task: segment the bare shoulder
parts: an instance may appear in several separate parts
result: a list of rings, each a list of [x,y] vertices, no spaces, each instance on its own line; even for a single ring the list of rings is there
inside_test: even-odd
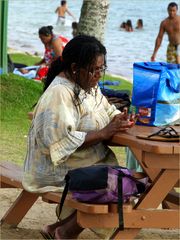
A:
[[[167,20],[168,21],[167,17],[165,20],[164,18],[163,22],[162,20],[160,26],[160,31],[165,31],[166,28],[168,24]]]
[[[59,11],[59,7],[57,7],[55,11],[57,13]]]
[[[62,41],[58,36],[54,38],[52,42],[52,46],[58,46],[56,45],[60,46],[62,43]]]
[[[168,18],[164,19],[161,23],[161,26],[166,26],[168,23],[169,19]]]

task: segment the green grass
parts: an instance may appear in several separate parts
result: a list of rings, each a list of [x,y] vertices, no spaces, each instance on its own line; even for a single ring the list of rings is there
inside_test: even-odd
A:
[[[0,76],[1,78],[1,97],[0,101],[1,111],[1,123],[0,128],[1,138],[0,147],[1,161],[11,161],[20,165],[22,165],[26,154],[26,144],[27,140],[28,130],[30,126],[30,121],[27,117],[27,113],[32,110],[32,106],[37,102],[42,92],[43,85],[41,83],[26,79],[17,75],[11,74],[5,74]],[[11,57],[14,62],[23,63],[28,65],[32,65],[40,59],[36,57],[23,54],[11,54]],[[120,85],[115,87],[117,89],[131,91],[132,85],[128,82],[119,78],[106,75],[104,79],[120,81]],[[124,148],[113,147],[113,149],[118,158],[122,159],[125,155]]]
[[[40,57],[35,56],[21,53],[13,53],[15,54],[10,54],[10,57],[13,62],[25,64],[26,65],[31,66],[40,61]]]
[[[0,128],[1,136],[1,142],[0,146],[1,160],[6,161],[13,161],[17,163],[21,163],[25,155],[26,137],[30,123],[30,122],[27,118],[27,113],[32,110],[32,106],[37,102],[42,92],[42,87],[43,85],[34,81],[31,81],[13,74],[3,75],[1,77],[1,124]]]
[[[122,90],[127,91],[128,94],[131,94],[132,88],[132,83],[125,80],[119,77],[116,77],[106,74],[104,80],[119,81],[120,85],[119,83],[119,86],[110,86],[111,89]]]

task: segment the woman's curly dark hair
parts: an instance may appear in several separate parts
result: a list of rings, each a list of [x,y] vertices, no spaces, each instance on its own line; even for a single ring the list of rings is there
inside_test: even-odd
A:
[[[68,75],[72,77],[72,63],[75,63],[77,69],[83,68],[90,69],[91,66],[95,63],[96,59],[99,55],[104,55],[105,59],[105,66],[106,64],[106,49],[99,40],[92,36],[84,35],[78,35],[68,42],[65,47],[62,53],[62,57],[57,58],[51,65],[44,83],[44,91],[46,90],[53,80],[60,72],[64,72],[68,74]],[[80,92],[79,79],[79,71],[77,71],[76,76],[74,92],[75,95],[75,99],[78,100],[79,92]]]

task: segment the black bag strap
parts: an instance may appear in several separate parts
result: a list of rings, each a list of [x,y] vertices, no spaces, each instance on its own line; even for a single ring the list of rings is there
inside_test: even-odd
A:
[[[119,221],[119,228],[120,230],[124,230],[124,225],[123,208],[123,182],[122,184],[123,177],[127,177],[137,183],[137,187],[139,192],[143,192],[145,189],[145,184],[139,181],[134,177],[130,175],[123,173],[125,172],[119,171],[118,176],[118,205]],[[138,183],[140,186],[140,188],[138,188]]]
[[[122,175],[124,174],[120,172],[118,175],[118,205],[119,221],[119,229],[122,230],[124,229],[124,225],[123,210],[123,190],[122,179],[124,175]]]
[[[138,190],[138,193],[143,193],[144,192],[146,188],[146,184],[140,181],[133,176],[132,176],[121,171],[122,176],[126,177],[130,179],[135,182]]]
[[[65,185],[62,195],[60,202],[58,214],[57,215],[58,221],[60,221],[60,217],[64,203],[65,200],[68,192],[69,187],[69,183],[70,177],[68,174],[66,174],[65,179]]]

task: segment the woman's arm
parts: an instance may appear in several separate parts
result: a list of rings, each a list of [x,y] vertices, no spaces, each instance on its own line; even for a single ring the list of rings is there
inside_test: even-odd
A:
[[[58,38],[52,41],[52,45],[55,55],[54,60],[53,58],[53,62],[57,57],[62,56],[63,45],[61,40],[62,39]]]
[[[128,118],[127,112],[126,111],[119,114],[118,114],[111,120],[109,124],[102,129],[101,130],[88,132],[85,138],[85,140],[81,147],[79,148],[87,147],[100,142],[109,140],[115,134],[121,131],[125,131],[132,127],[134,124],[133,120],[131,119],[133,121],[129,121]]]

